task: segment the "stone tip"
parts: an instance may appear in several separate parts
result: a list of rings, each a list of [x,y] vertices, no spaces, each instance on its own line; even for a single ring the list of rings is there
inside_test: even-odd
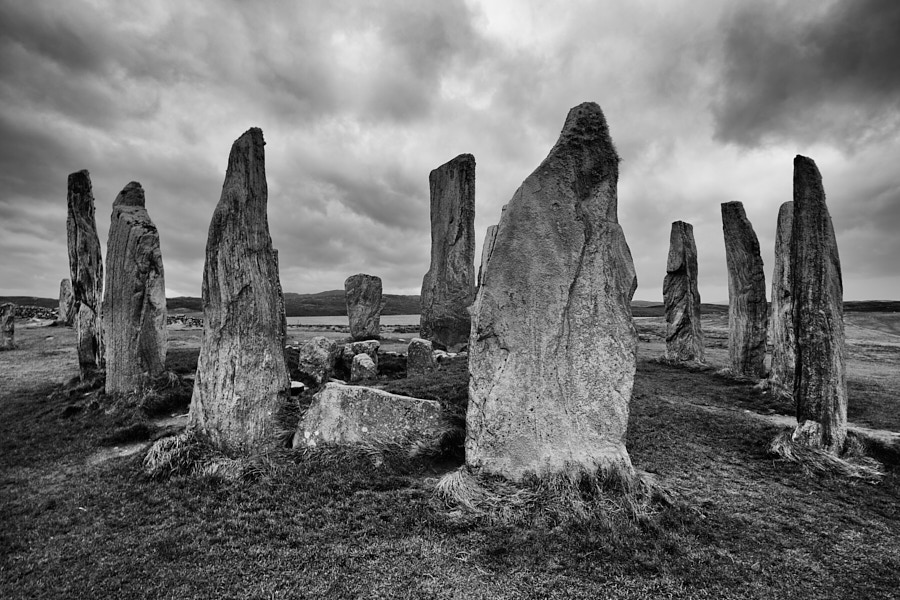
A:
[[[672,230],[678,229],[682,229],[691,230],[693,229],[692,224],[680,220],[672,222]]]
[[[68,179],[69,184],[71,185],[76,182],[86,182],[90,183],[90,175],[88,169],[83,169],[69,174]]]
[[[593,102],[585,102],[569,110],[561,134],[561,138],[572,136],[580,138],[592,137],[599,137],[613,146],[609,134],[608,125],[601,107]]]
[[[794,168],[795,176],[810,177],[821,180],[821,175],[814,160],[810,158],[800,155],[794,157]]]
[[[139,182],[132,181],[125,186],[113,203],[113,207],[122,206],[132,206],[145,207],[145,196],[143,188]]]

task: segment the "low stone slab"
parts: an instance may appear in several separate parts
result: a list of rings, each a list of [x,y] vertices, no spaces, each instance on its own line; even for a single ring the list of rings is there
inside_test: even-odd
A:
[[[403,396],[364,386],[351,386],[330,382],[315,396],[312,404],[299,424],[293,440],[293,447],[314,447],[322,443],[349,444],[365,442],[411,442],[436,436],[441,428],[441,411],[439,402]]]
[[[351,374],[350,378],[351,382],[357,382],[367,380],[372,380],[377,378],[377,366],[368,354],[361,353],[354,356],[351,366]]]

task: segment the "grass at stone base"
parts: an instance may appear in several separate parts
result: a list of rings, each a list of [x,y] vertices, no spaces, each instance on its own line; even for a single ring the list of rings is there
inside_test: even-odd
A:
[[[752,401],[751,384],[733,384],[705,372],[691,372],[642,361],[636,378],[628,443],[635,466],[658,475],[680,501],[646,523],[610,528],[597,521],[543,529],[480,526],[457,517],[432,496],[433,472],[422,464],[406,470],[375,469],[365,458],[348,456],[340,462],[278,460],[256,481],[227,482],[214,478],[147,479],[140,471],[140,456],[88,466],[103,427],[82,414],[64,420],[47,396],[54,385],[17,389],[0,397],[0,597],[7,598],[646,598],[895,598],[900,561],[900,478],[894,466],[879,486],[806,476],[795,466],[768,458],[763,451],[777,431],[737,412],[712,413],[696,405]],[[462,385],[444,371],[449,389]]]

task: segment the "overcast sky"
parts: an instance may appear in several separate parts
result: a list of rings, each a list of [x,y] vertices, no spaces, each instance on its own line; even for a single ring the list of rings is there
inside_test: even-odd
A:
[[[639,283],[636,299],[661,301],[670,226],[675,219],[693,223],[699,255],[700,289],[704,302],[728,299],[720,202],[742,201],[760,239],[768,278],[771,274],[778,205],[792,199],[792,159],[798,153],[814,158],[822,174],[842,258],[845,299],[900,299],[900,2],[889,0],[746,2],[661,0],[626,2],[424,0],[303,2],[0,0],[0,295],[57,296],[59,280],[66,277],[66,175],[86,167],[92,175],[101,243],[105,247],[113,199],[130,180],[143,183],[149,212],[160,232],[168,295],[199,296],[208,224],[219,197],[231,143],[251,126],[262,127],[266,141],[270,226],[285,291],[308,293],[342,288],[345,277],[358,272],[379,275],[389,293],[418,293],[429,262],[429,171],[463,152],[476,156],[476,263],[487,226],[498,222],[501,208],[554,144],[569,108],[587,100],[602,106],[621,157],[618,213],[635,260]]]

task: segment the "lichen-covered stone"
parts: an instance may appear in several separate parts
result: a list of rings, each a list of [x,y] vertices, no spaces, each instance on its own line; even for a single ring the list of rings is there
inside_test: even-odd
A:
[[[16,305],[13,303],[5,303],[0,306],[0,350],[12,350],[15,346],[15,321]]]
[[[67,239],[70,275],[75,301],[75,316],[76,344],[81,376],[85,377],[103,367],[104,355],[100,310],[102,301],[103,269],[100,243],[96,228],[94,200],[90,175],[86,169],[69,175],[67,197]]]
[[[791,269],[794,329],[796,342],[796,365],[793,391],[798,424],[792,438],[798,443],[836,453],[843,452],[847,431],[847,395],[841,264],[831,218],[826,204],[821,175],[813,160],[799,155],[794,158],[794,207],[791,237]]]
[[[365,274],[357,274],[349,277],[345,280],[345,296],[351,337],[355,340],[377,339],[380,335],[380,318],[384,303],[382,296],[382,282],[379,277]]]
[[[629,305],[637,284],[631,255],[617,219],[618,160],[601,107],[587,102],[570,110],[559,139],[547,157],[518,189],[502,215],[472,312],[473,321],[469,353],[470,384],[467,417],[466,461],[469,466],[517,480],[531,473],[541,476],[574,471],[634,473],[624,444],[635,368],[636,337]]]
[[[307,379],[314,385],[320,385],[326,382],[333,374],[337,363],[342,353],[343,347],[336,341],[323,336],[316,336],[302,343],[298,349],[298,363],[297,368],[301,376]]]
[[[106,283],[102,315],[106,353],[106,394],[126,393],[138,390],[151,379],[164,373],[167,344],[165,281],[158,231],[146,211],[144,190],[138,182],[130,182],[120,193],[113,204],[107,251]]]
[[[419,338],[415,338],[410,341],[407,350],[407,376],[410,377],[426,374],[434,368],[435,364],[433,344],[428,340]]]
[[[666,274],[663,285],[663,293],[667,325],[666,346],[666,356],[668,360],[704,362],[704,344],[700,316],[701,301],[698,289],[698,277],[697,254],[692,225],[682,221],[672,222],[669,252],[667,262]]]
[[[721,205],[728,274],[729,300],[729,353],[731,368],[735,375],[759,379],[766,375],[765,363],[768,313],[763,265],[758,239],[747,217],[741,202],[728,202]]]
[[[435,437],[442,428],[441,408],[438,402],[393,394],[377,389],[360,386],[350,386],[332,382],[316,395],[312,403],[300,422],[293,441],[293,447],[316,446],[324,443],[345,444],[382,442],[403,443],[413,443]]]
[[[351,363],[350,378],[350,382],[357,382],[376,379],[378,374],[376,364],[368,354],[361,353],[355,355]]]
[[[775,245],[775,257],[771,296],[770,326],[771,330],[771,363],[769,377],[769,386],[774,393],[790,397],[793,393],[795,362],[795,340],[793,322],[793,311],[791,269],[791,242],[793,218],[793,202],[786,202],[781,205],[778,215]]]
[[[75,300],[72,285],[70,279],[62,279],[60,283],[59,298],[58,316],[57,320],[58,324],[69,326],[74,323],[75,315]]]
[[[359,354],[364,353],[369,356],[377,367],[378,363],[378,353],[381,343],[377,340],[366,340],[353,342],[346,344],[342,347],[341,358],[345,369],[350,370],[352,366],[353,358]]]
[[[190,411],[190,426],[204,432],[215,446],[232,453],[249,453],[275,443],[277,434],[276,411],[290,399],[290,385],[283,346],[284,316],[277,265],[267,222],[267,189],[263,133],[259,128],[252,128],[243,134],[232,146],[221,197],[212,217],[207,244],[202,291],[204,311],[204,331]]]
[[[474,255],[475,250],[474,227],[475,201],[475,160],[471,154],[463,154],[430,172],[431,244],[431,265],[423,280],[421,298],[420,336],[448,348],[457,349],[467,344],[471,325],[468,309],[474,300],[475,288]]]

